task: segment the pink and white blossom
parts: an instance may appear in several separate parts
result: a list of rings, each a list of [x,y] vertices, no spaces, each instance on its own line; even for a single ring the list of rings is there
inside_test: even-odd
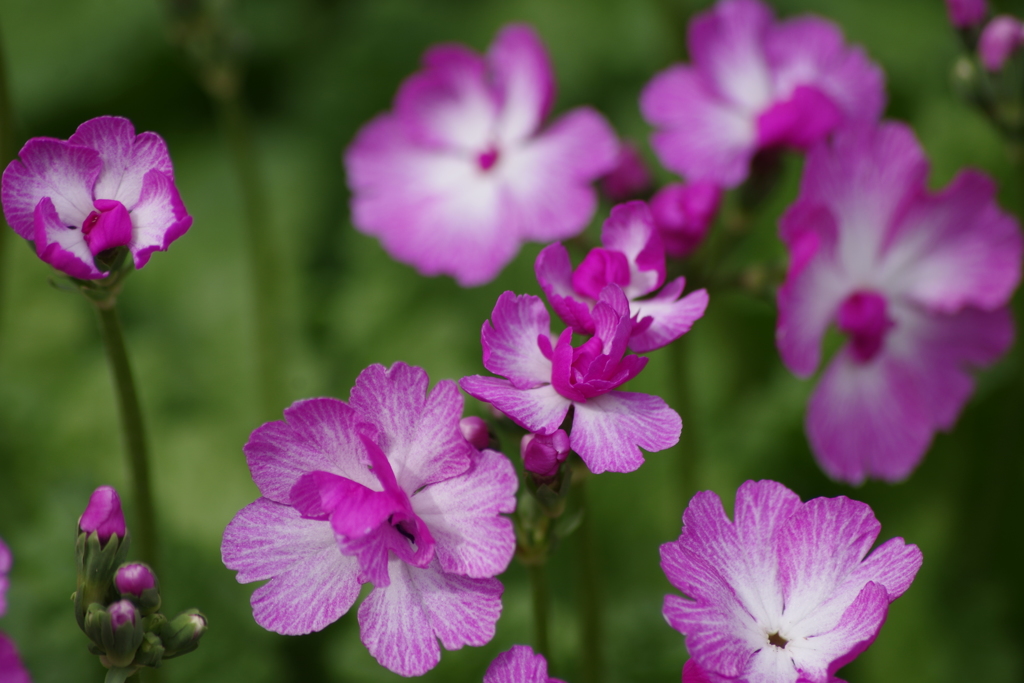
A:
[[[887,616],[889,605],[909,587],[922,563],[921,550],[899,538],[890,539],[868,554],[881,529],[869,505],[843,497],[813,499],[804,504],[794,492],[773,481],[747,481],[737,491],[734,521],[728,520],[718,495],[709,491],[696,494],[685,511],[680,538],[661,547],[661,566],[670,582],[685,595],[667,595],[662,612],[670,625],[685,635],[690,658],[682,679],[687,683],[834,683],[837,670],[855,658],[875,640]]]
[[[501,514],[514,511],[517,480],[513,465],[499,452],[475,449],[460,432],[462,400],[454,383],[442,380],[428,395],[428,377],[422,369],[397,363],[389,369],[374,364],[359,375],[348,402],[327,398],[299,401],[285,411],[285,421],[267,423],[255,431],[244,449],[250,469],[262,496],[240,512],[225,530],[221,553],[226,567],[238,571],[239,582],[270,580],[252,594],[254,619],[266,629],[290,635],[319,631],[346,613],[358,598],[361,582],[375,586],[360,607],[358,615],[362,641],[382,665],[403,676],[421,675],[439,663],[441,642],[447,650],[490,642],[501,610],[502,584],[493,577],[505,570],[516,548],[511,521]]]
[[[387,254],[427,275],[448,274],[464,286],[480,285],[493,279],[518,251],[523,241],[547,241],[570,238],[583,230],[594,213],[597,199],[592,183],[614,168],[618,147],[616,136],[604,118],[591,108],[576,108],[544,127],[554,98],[554,79],[547,52],[532,27],[511,24],[501,30],[485,57],[457,44],[434,46],[423,57],[423,68],[401,84],[392,109],[363,127],[345,154],[354,225],[363,232],[379,238]]]
[[[125,118],[106,116],[85,121],[67,141],[43,137],[30,139],[2,174],[2,204],[7,223],[22,237],[32,242],[40,259],[74,278],[95,279],[108,275],[94,259],[101,253],[119,247],[128,247],[137,269],[146,265],[153,251],[162,251],[189,229],[191,222],[174,183],[173,169],[164,139],[152,132],[136,134],[132,123]]]
[[[692,181],[707,180],[728,188],[738,186],[747,177],[753,156],[761,149],[779,146],[807,149],[845,123],[878,120],[885,103],[883,72],[857,47],[847,47],[838,26],[820,17],[806,16],[776,22],[769,7],[758,0],[721,0],[710,9],[697,15],[688,26],[688,45],[693,64],[677,64],[657,74],[641,93],[641,110],[646,120],[656,127],[650,142],[665,167]]]
[[[606,286],[613,284],[620,288],[628,301],[628,315],[637,321],[630,333],[628,347],[635,352],[647,352],[664,346],[687,332],[706,310],[709,296],[704,288],[682,297],[686,279],[679,276],[650,298],[665,282],[665,249],[648,206],[641,200],[614,206],[602,229],[602,247],[592,249],[578,267],[573,271],[568,252],[561,243],[550,245],[541,251],[535,263],[536,276],[552,307],[565,323],[581,334],[594,334],[597,324],[592,311]]]
[[[830,361],[811,398],[806,420],[808,436],[818,461],[831,477],[856,484],[870,476],[895,482],[908,476],[921,460],[937,430],[951,429],[974,387],[968,370],[992,363],[1010,346],[1013,336],[1012,320],[1006,306],[1021,277],[1022,240],[1016,220],[996,206],[994,182],[978,171],[963,171],[943,190],[935,194],[926,189],[928,163],[910,128],[889,122],[877,127],[846,130],[809,154],[798,199],[781,220],[781,235],[792,256],[787,278],[778,295],[777,344],[786,365],[798,376],[811,377],[820,363],[823,335],[833,322],[850,339]]]
[[[27,670],[24,666],[12,639],[4,633],[0,631],[0,683],[31,683],[31,679]],[[8,575],[12,565],[12,555],[4,541],[0,538],[0,617],[4,616],[7,608],[6,595],[9,585]]]
[[[682,427],[680,417],[660,397],[616,390],[620,386],[637,375],[647,363],[647,358],[625,354],[634,323],[630,316],[629,303],[619,286],[611,283],[602,290],[592,312],[596,335],[578,347],[572,347],[573,328],[567,328],[556,338],[551,335],[549,314],[539,297],[504,292],[498,299],[490,320],[484,323],[481,335],[484,367],[505,379],[475,375],[460,379],[460,385],[468,394],[491,404],[529,432],[551,434],[561,427],[572,407],[573,411],[570,445],[593,473],[635,471],[644,461],[639,448],[657,452],[677,444]]]
[[[547,663],[543,655],[534,652],[531,647],[522,645],[514,645],[511,649],[498,655],[490,665],[483,679],[483,683],[563,683],[565,682],[548,676]]]

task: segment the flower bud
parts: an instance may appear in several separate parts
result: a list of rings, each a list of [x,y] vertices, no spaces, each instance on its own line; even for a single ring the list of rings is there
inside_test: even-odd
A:
[[[617,203],[640,197],[648,193],[652,185],[652,177],[637,149],[630,143],[622,143],[613,170],[600,180],[601,188],[608,198]]]
[[[482,450],[490,444],[491,438],[486,421],[477,416],[468,416],[460,420],[460,429],[466,440],[478,450]]]
[[[961,29],[973,27],[981,23],[985,18],[987,11],[987,4],[985,0],[946,0],[947,9],[950,22],[955,28]]]
[[[980,60],[987,70],[993,72],[1001,70],[1007,60],[1024,42],[1024,24],[1014,17],[1007,15],[1000,15],[993,18],[982,31],[978,45],[978,52]]]
[[[194,609],[189,609],[162,625],[160,631],[160,638],[166,651],[165,658],[169,658],[181,655],[196,649],[199,640],[207,629],[208,624],[204,615]]]
[[[115,489],[109,486],[101,486],[94,491],[85,510],[79,520],[79,529],[87,534],[95,532],[99,538],[101,545],[105,545],[112,536],[124,537],[126,533],[126,526],[119,497]]]
[[[549,479],[556,475],[561,464],[567,457],[570,449],[569,438],[564,430],[559,429],[550,435],[536,434],[525,434],[521,443],[521,452],[525,469],[541,478]]]
[[[650,205],[653,218],[668,255],[674,258],[682,258],[694,251],[704,239],[718,209],[722,194],[721,188],[709,181],[699,181],[691,184],[671,184],[658,191],[651,200]]]
[[[129,600],[122,600],[114,603],[105,609],[98,603],[93,603],[89,606],[85,619],[85,631],[102,653],[110,667],[124,668],[132,664],[136,652],[145,637],[141,616]]]
[[[114,630],[127,623],[134,625],[139,618],[137,611],[133,604],[128,600],[122,600],[112,604],[107,610],[110,615],[111,621],[111,625]]]
[[[130,563],[121,566],[117,571],[114,582],[117,590],[123,598],[129,598],[136,604],[144,616],[148,615],[159,609],[161,602],[157,579],[149,566],[141,563]]]

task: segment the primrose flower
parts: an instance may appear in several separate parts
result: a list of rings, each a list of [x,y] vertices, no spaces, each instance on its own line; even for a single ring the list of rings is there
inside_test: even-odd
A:
[[[454,383],[442,380],[427,396],[428,377],[422,369],[396,363],[390,370],[376,364],[361,372],[348,403],[328,397],[297,402],[285,411],[285,421],[267,423],[254,432],[245,447],[248,464],[262,497],[242,510],[226,528],[221,550],[225,566],[238,572],[239,582],[271,580],[252,594],[254,619],[266,629],[290,635],[319,631],[349,611],[359,594],[361,582],[375,586],[359,609],[360,636],[372,655],[385,667],[404,676],[422,675],[440,661],[438,638],[447,649],[486,644],[493,636],[501,607],[502,584],[493,577],[505,570],[516,548],[511,521],[500,514],[514,511],[517,480],[512,464],[499,452],[475,449],[460,432],[462,400]]]
[[[534,653],[531,647],[522,645],[514,645],[511,649],[498,655],[490,665],[483,679],[483,683],[565,683],[559,679],[549,678],[547,670],[547,663],[543,655]]]
[[[143,268],[153,251],[164,250],[192,224],[175,186],[172,165],[164,140],[152,132],[136,134],[130,120],[107,116],[85,121],[67,141],[44,137],[30,139],[2,174],[2,203],[7,222],[20,236],[33,242],[38,256],[52,266],[78,279],[96,279],[108,276],[101,254],[120,247],[128,247],[136,268]]]
[[[670,625],[684,634],[691,657],[683,676],[684,682],[789,683],[835,683],[834,673],[872,644],[887,617],[888,606],[910,586],[923,560],[920,550],[898,538],[888,540],[868,555],[881,529],[869,505],[843,497],[813,499],[804,504],[794,492],[773,481],[747,482],[737,490],[734,521],[729,521],[715,492],[697,492],[685,511],[680,539],[661,546],[661,567],[672,584],[687,596],[667,595],[662,612]]]
[[[951,428],[974,386],[967,369],[992,363],[1012,344],[1013,324],[1006,305],[1020,279],[1022,242],[1016,220],[997,207],[993,181],[977,171],[963,171],[940,193],[930,193],[925,185],[929,164],[909,127],[889,122],[879,127],[845,131],[809,154],[798,199],[781,220],[781,234],[791,253],[790,270],[778,296],[777,344],[786,365],[797,375],[808,378],[820,363],[822,337],[832,322],[850,338],[830,362],[811,398],[805,425],[820,466],[832,477],[855,484],[869,476],[894,481],[907,477],[924,455],[936,430]]]
[[[644,461],[639,447],[654,452],[675,446],[681,433],[681,418],[657,396],[615,390],[624,383],[639,374],[648,359],[624,353],[633,328],[626,297],[614,283],[602,291],[592,311],[596,335],[578,348],[571,347],[573,328],[566,328],[555,340],[550,333],[550,316],[539,297],[504,292],[498,299],[490,320],[485,323],[481,332],[484,368],[507,379],[475,375],[460,380],[460,386],[469,394],[492,405],[530,432],[549,434],[560,428],[571,406],[574,410],[569,444],[593,473],[635,471]]]
[[[617,285],[628,300],[628,314],[638,322],[631,329],[628,346],[634,352],[647,352],[664,346],[687,332],[704,313],[708,302],[708,293],[702,289],[682,297],[686,278],[676,278],[651,298],[643,299],[662,286],[665,280],[665,251],[649,207],[641,200],[614,206],[602,229],[602,247],[592,249],[580,265],[573,271],[567,249],[560,243],[550,245],[541,251],[535,263],[536,276],[552,307],[563,321],[575,331],[584,334],[594,334],[596,327],[593,310],[604,288],[611,284]]]
[[[0,683],[32,683],[28,673],[22,663],[14,642],[4,633],[0,631]],[[9,549],[4,541],[0,538],[0,618],[6,613],[6,595],[9,585],[8,575],[12,565],[12,556]]]
[[[388,254],[427,275],[449,274],[465,287],[490,282],[516,254],[522,242],[564,239],[581,233],[596,209],[596,194],[591,184],[614,167],[619,143],[604,118],[590,108],[576,108],[542,130],[554,97],[554,79],[546,51],[533,29],[520,24],[503,27],[484,58],[460,44],[431,47],[423,58],[423,69],[401,85],[392,109],[364,126],[344,156],[351,190],[353,223],[361,231],[379,238]]]
[[[650,141],[664,166],[691,181],[708,180],[729,188],[739,185],[748,175],[752,157],[761,149],[784,146],[806,149],[849,121],[877,121],[885,104],[883,73],[859,48],[846,46],[839,27],[823,18],[808,16],[776,22],[769,8],[757,0],[721,0],[710,9],[697,15],[688,26],[688,45],[694,64],[673,66],[657,74],[641,93],[641,110],[646,120],[657,128]]]
[[[1001,70],[1008,59],[1024,42],[1024,24],[1018,19],[1009,15],[1000,15],[993,18],[984,28],[979,39],[978,46],[979,58],[986,69],[993,72]]]

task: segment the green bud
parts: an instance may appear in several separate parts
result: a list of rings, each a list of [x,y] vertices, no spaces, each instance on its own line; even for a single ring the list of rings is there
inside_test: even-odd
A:
[[[126,560],[130,544],[130,539],[126,531],[125,537],[111,535],[104,544],[95,530],[91,532],[79,531],[76,544],[77,588],[75,595],[75,610],[77,623],[84,631],[86,611],[92,603],[109,604],[119,597],[113,587],[115,569]]]
[[[165,655],[165,650],[160,639],[155,633],[147,632],[144,636],[143,640],[135,655],[134,663],[137,665],[147,666],[155,668],[159,667]]]
[[[165,649],[165,658],[171,658],[190,652],[198,647],[199,640],[206,630],[208,625],[205,616],[195,609],[189,609],[179,615],[162,626],[159,635]]]

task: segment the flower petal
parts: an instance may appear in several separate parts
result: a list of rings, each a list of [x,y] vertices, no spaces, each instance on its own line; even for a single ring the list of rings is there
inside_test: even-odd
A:
[[[192,224],[192,218],[187,212],[172,178],[161,170],[154,169],[145,173],[141,183],[141,189],[131,213],[133,226],[133,233],[129,248],[132,252],[136,268],[141,268],[147,263],[153,251],[165,251],[173,241],[182,236]]]
[[[685,279],[681,277],[666,285],[653,299],[643,300],[634,300],[630,302],[630,314],[641,321],[648,317],[653,318],[650,324],[645,330],[630,337],[629,346],[634,352],[641,353],[658,349],[670,343],[689,331],[694,323],[704,315],[710,298],[705,288],[693,292],[679,299],[685,286]]]
[[[535,262],[535,274],[540,285],[553,309],[562,320],[575,331],[584,334],[594,334],[594,323],[589,309],[593,302],[575,292],[572,285],[572,277],[573,271],[568,252],[562,243],[555,243],[547,246],[539,253]]]
[[[483,683],[565,683],[556,679],[552,679],[548,677],[547,663],[543,655],[534,652],[531,647],[522,645],[515,645],[508,651],[501,653],[493,660],[483,678]]]
[[[12,639],[0,631],[0,683],[32,683],[29,673],[22,663],[15,645]]]
[[[505,144],[516,143],[534,134],[539,128],[550,109],[554,96],[555,86],[552,68],[545,47],[531,26],[524,24],[513,24],[504,27],[498,34],[488,51],[487,59],[493,73],[495,83],[500,99],[500,110],[496,127],[498,138]]]
[[[497,378],[475,375],[462,378],[459,383],[463,390],[478,399],[491,404],[519,425],[532,432],[550,433],[559,428],[566,417],[571,401],[558,393],[552,385],[548,384],[531,389],[517,389],[509,381]]]
[[[644,460],[640,448],[653,452],[670,448],[678,442],[682,426],[680,416],[659,397],[640,393],[613,391],[575,404],[573,427],[570,436],[572,449],[577,452],[594,474],[606,471],[631,472],[640,467]]]
[[[36,208],[34,219],[36,230],[34,237],[35,250],[40,259],[70,276],[82,279],[94,279],[103,277],[107,274],[95,267],[94,258],[81,230],[66,226],[59,216],[50,197],[43,197]]]
[[[614,206],[609,217],[602,226],[602,244],[607,248],[625,254],[630,270],[630,282],[622,289],[628,298],[632,299],[646,295],[661,286],[665,278],[665,253],[650,210],[646,203],[641,201],[634,201]]]
[[[550,317],[540,297],[529,295],[516,296],[513,292],[507,291],[500,295],[494,307],[491,317],[482,327],[481,334],[484,367],[491,372],[507,378],[517,388],[531,388],[551,381],[552,362],[543,354],[537,339],[544,337],[550,340]]]

